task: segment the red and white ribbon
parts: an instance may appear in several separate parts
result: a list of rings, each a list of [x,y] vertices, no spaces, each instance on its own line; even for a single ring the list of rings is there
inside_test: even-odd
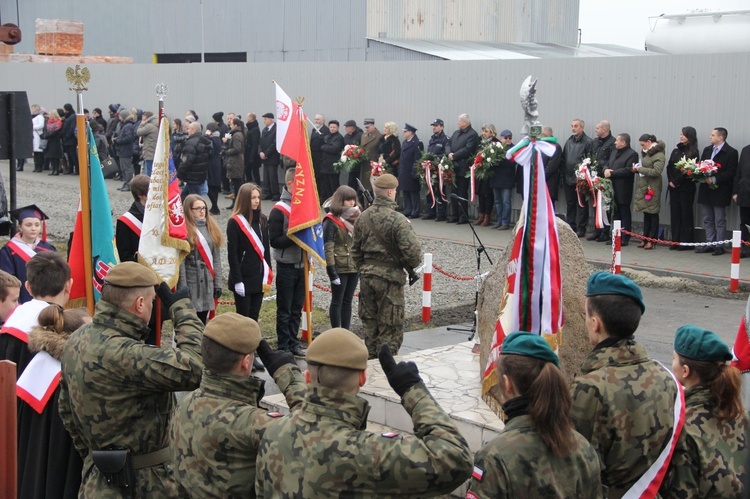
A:
[[[117,219],[127,225],[139,238],[142,230],[142,222],[129,212],[126,212]]]
[[[473,164],[470,167],[470,198],[471,202],[475,202],[476,194],[476,186],[475,167],[475,163],[471,163]]]
[[[431,168],[432,164],[431,161],[425,161],[423,164],[425,168],[425,181],[428,188],[429,194],[432,200],[431,208],[434,208],[436,201],[435,196],[432,185],[431,174]]]
[[[61,374],[61,362],[44,351],[39,351],[28,364],[19,378],[16,386],[17,396],[30,405],[37,413],[41,414],[58,386]]]
[[[596,229],[603,229],[605,225],[609,225],[608,216],[607,216],[605,204],[603,200],[603,192],[597,189],[594,203],[595,211],[595,225]]]
[[[438,165],[438,182],[439,192],[441,197],[443,201],[447,201],[447,197],[444,193],[443,169],[440,163]]]
[[[237,223],[250,242],[261,262],[263,267],[263,291],[266,292],[270,291],[273,280],[273,272],[265,257],[264,247],[261,239],[243,215],[233,215],[232,217]]]

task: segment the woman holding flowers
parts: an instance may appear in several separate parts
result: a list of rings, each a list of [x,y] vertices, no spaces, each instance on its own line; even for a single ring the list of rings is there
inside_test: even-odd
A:
[[[633,172],[638,173],[634,203],[635,210],[643,213],[643,235],[648,238],[658,238],[660,203],[662,188],[662,174],[665,164],[665,142],[658,140],[653,134],[644,134],[638,139],[642,149],[640,163],[633,166]],[[648,250],[653,249],[655,243],[643,241],[637,246]]]
[[[671,229],[671,241],[689,243],[694,241],[693,234],[694,221],[693,208],[696,189],[696,184],[689,178],[675,165],[683,159],[698,161],[699,155],[696,130],[691,125],[682,128],[678,143],[671,153],[667,166],[668,189],[670,201]],[[692,249],[688,246],[681,246],[673,245],[668,249],[681,251]]]
[[[491,176],[483,178],[477,182],[478,212],[478,216],[475,225],[488,226],[490,222],[490,218],[495,200],[493,196],[493,191],[492,178],[499,172],[495,171],[500,167],[500,162],[495,162],[487,165],[491,170]],[[496,127],[492,124],[486,124],[482,126],[481,133],[482,137],[479,150],[482,151],[490,144],[497,144],[498,149],[503,150],[497,135]],[[498,207],[497,213],[499,225],[501,215],[501,211]]]
[[[401,152],[401,145],[398,139],[398,130],[397,125],[393,122],[387,122],[384,126],[384,134],[380,140],[379,147],[379,152],[386,165],[387,172],[397,176]]]

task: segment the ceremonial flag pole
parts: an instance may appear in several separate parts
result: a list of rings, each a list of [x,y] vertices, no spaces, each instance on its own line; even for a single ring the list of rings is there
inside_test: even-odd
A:
[[[161,330],[163,318],[162,317],[162,312],[161,299],[156,295],[155,302],[155,337],[157,345],[161,346]],[[164,98],[167,93],[167,85],[162,83],[156,85],[155,89],[158,99],[158,121],[161,125],[163,115],[164,103]]]
[[[83,241],[84,276],[85,282],[91,283],[93,279],[92,252],[91,247],[91,215],[90,184],[88,163],[87,132],[85,117],[83,113],[83,92],[88,89],[84,86],[90,79],[90,74],[87,68],[76,65],[74,69],[69,67],[66,71],[66,80],[74,86],[69,88],[77,93],[77,112],[76,117],[79,178]],[[94,297],[92,285],[86,285],[86,308],[93,317],[94,311]]]

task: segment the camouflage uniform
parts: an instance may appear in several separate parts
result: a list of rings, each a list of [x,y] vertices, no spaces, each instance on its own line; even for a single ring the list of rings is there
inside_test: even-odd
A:
[[[572,404],[571,416],[576,429],[592,444],[599,454],[602,462],[602,483],[609,488],[608,498],[620,498],[646,471],[655,461],[671,436],[674,422],[673,408],[678,389],[672,377],[664,367],[650,359],[644,347],[631,339],[616,340],[608,339],[596,346],[582,365],[582,375],[575,379],[572,386]]]
[[[273,416],[257,406],[264,393],[264,381],[253,377],[243,377],[225,374],[215,374],[204,370],[200,388],[181,401],[172,424],[172,443],[177,479],[192,497],[209,498],[255,498],[255,477],[256,457],[260,439],[265,429],[277,422],[280,415]],[[286,397],[289,407],[293,409],[303,402],[306,387],[301,372],[295,365],[278,369],[273,378]]]
[[[603,497],[601,487],[599,458],[594,448],[579,433],[574,434],[579,448],[566,457],[559,457],[552,453],[542,441],[532,424],[528,415],[520,415],[507,422],[504,430],[500,436],[484,446],[475,456],[475,469],[466,497],[473,498],[555,497],[598,498]]]
[[[742,498],[743,482],[746,477],[746,465],[748,457],[748,448],[746,444],[746,436],[748,429],[748,417],[746,412],[739,420],[721,421],[713,416],[714,407],[709,401],[710,393],[707,387],[695,386],[685,391],[686,399],[685,425],[683,429],[685,436],[685,452],[677,453],[672,463],[673,477],[666,496],[679,498],[702,497]]]
[[[397,203],[384,196],[377,196],[371,207],[365,210],[355,223],[352,247],[352,255],[360,276],[359,313],[365,332],[365,340],[370,358],[376,358],[381,345],[386,342],[395,356],[403,342],[404,309],[405,305],[404,292],[406,277],[403,267],[413,269],[419,266],[422,260],[421,244],[408,219],[403,215],[395,211]],[[390,254],[370,232],[370,224],[373,231],[377,231],[385,241],[400,253],[401,263],[394,262]]]
[[[169,426],[174,406],[174,391],[193,390],[198,387],[203,366],[200,351],[203,326],[187,299],[180,299],[169,310],[175,329],[176,348],[159,348],[144,344],[143,339],[149,335],[148,325],[135,315],[102,300],[97,303],[93,322],[76,331],[67,341],[62,358],[62,376],[60,382],[59,412],[64,424],[84,461],[81,495],[85,497],[108,498],[125,497],[121,490],[108,485],[104,477],[93,464],[91,451],[116,446],[129,449],[136,457],[169,447]],[[177,497],[178,486],[172,474],[171,464],[167,462],[151,467],[135,470],[135,497]]]
[[[268,429],[262,438],[258,454],[256,492],[258,498],[299,497],[310,498],[343,497],[355,498],[430,497],[451,492],[469,477],[471,469],[471,457],[468,445],[448,416],[432,398],[424,384],[420,382],[404,394],[403,405],[414,421],[414,435],[383,435],[365,432],[369,403],[360,397],[318,385],[308,385],[308,393],[301,410]]]

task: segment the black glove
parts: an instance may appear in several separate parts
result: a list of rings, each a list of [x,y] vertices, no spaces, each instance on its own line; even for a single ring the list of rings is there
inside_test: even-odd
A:
[[[183,298],[189,298],[189,289],[185,286],[178,289],[173,293],[166,282],[161,282],[159,286],[157,287],[156,292],[167,310],[171,309],[172,305]]]
[[[389,383],[396,393],[402,397],[408,389],[422,381],[417,366],[414,362],[407,362],[401,361],[397,365],[395,361],[388,345],[382,345],[378,356],[381,365]]]
[[[296,360],[290,352],[280,351],[273,351],[267,341],[264,338],[260,343],[256,351],[257,355],[258,355],[270,374],[273,376],[278,369],[288,364],[295,366],[297,366]]]
[[[214,298],[217,299],[221,298],[222,294],[222,288],[217,288],[215,289],[214,290]]]
[[[334,266],[328,265],[326,268],[327,274],[330,280],[333,281],[338,278],[339,278],[338,274]]]
[[[409,274],[409,278],[408,282],[410,286],[411,286],[417,282],[420,278],[419,274],[412,272],[410,273]]]

